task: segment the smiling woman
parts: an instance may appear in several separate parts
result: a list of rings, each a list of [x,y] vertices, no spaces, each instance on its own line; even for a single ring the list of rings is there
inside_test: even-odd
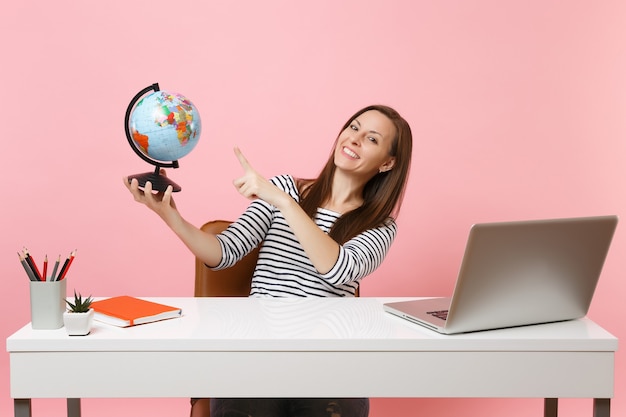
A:
[[[249,295],[256,297],[354,297],[362,279],[380,266],[389,250],[397,232],[395,217],[399,210],[409,171],[412,147],[412,136],[409,124],[394,110],[388,106],[374,105],[359,110],[345,123],[334,143],[334,149],[319,176],[314,179],[295,179],[290,175],[280,175],[267,180],[256,171],[237,147],[235,152],[244,174],[233,182],[239,193],[252,201],[245,212],[223,232],[215,234],[197,228],[183,218],[173,202],[171,185],[165,192],[154,193],[149,181],[141,191],[136,178],[130,182],[125,178],[124,183],[136,200],[156,212],[193,253],[207,265],[219,269],[231,267],[259,245],[260,249]],[[210,416],[217,417],[240,413],[257,416],[290,417],[304,409],[311,410],[310,417],[327,416],[329,408],[342,417],[364,417],[368,415],[369,399],[210,399]],[[192,400],[192,416],[201,416],[207,408],[208,399]]]

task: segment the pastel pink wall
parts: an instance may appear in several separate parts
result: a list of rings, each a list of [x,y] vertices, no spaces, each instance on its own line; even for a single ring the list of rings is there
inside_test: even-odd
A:
[[[450,293],[470,225],[474,222],[603,214],[626,215],[626,3],[619,1],[398,1],[204,1],[174,2],[161,0],[92,2],[63,0],[51,2],[25,0],[3,4],[0,28],[2,43],[0,116],[3,181],[0,249],[2,334],[6,337],[29,321],[28,284],[15,253],[25,245],[39,258],[79,251],[68,278],[69,288],[96,295],[183,296],[192,294],[192,257],[155,216],[134,203],[120,181],[123,176],[151,169],[130,151],[122,129],[126,105],[138,90],[156,81],[165,89],[188,95],[204,117],[201,142],[171,175],[184,189],[176,198],[181,211],[194,223],[238,214],[246,205],[230,184],[241,171],[231,149],[237,143],[258,170],[268,176],[283,173],[313,177],[325,160],[339,127],[354,110],[370,103],[385,103],[397,108],[411,123],[416,144],[409,188],[399,222],[401,232],[383,267],[363,283],[363,296],[426,296]],[[541,415],[541,400],[373,399],[371,416]],[[626,239],[622,224],[616,235],[589,316],[621,339],[625,337]],[[85,416],[131,415],[122,407],[141,407],[145,416],[187,415],[188,403],[182,399],[88,400],[82,402]],[[626,415],[626,353],[621,349],[616,358],[616,392],[612,415]],[[7,354],[0,356],[0,415],[12,415]],[[590,416],[591,401],[573,399],[562,401],[563,416]],[[34,401],[35,416],[48,409],[62,416],[64,402],[55,400]],[[89,370],[68,370],[68,377]]]

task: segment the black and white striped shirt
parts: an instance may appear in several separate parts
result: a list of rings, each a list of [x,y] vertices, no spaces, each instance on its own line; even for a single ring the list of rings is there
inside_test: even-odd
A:
[[[264,297],[305,297],[309,296],[328,297],[354,296],[360,280],[375,270],[383,261],[397,233],[397,225],[391,217],[386,224],[363,232],[341,245],[338,260],[331,270],[325,274],[320,274],[311,263],[280,211],[273,206],[259,199],[252,202],[238,220],[217,236],[221,244],[223,256],[221,263],[214,269],[222,269],[233,265],[260,244],[259,256],[252,281],[251,296]],[[272,183],[299,202],[299,194],[294,179],[287,174],[270,179]],[[326,234],[341,214],[319,207],[314,221]]]

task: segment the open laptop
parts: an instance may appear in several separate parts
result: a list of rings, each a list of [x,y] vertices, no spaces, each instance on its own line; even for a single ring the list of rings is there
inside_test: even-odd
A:
[[[474,224],[470,231],[455,288],[451,298],[437,298],[387,303],[383,305],[385,311],[444,334],[452,334],[576,319],[587,314],[618,220],[617,216],[590,217]]]

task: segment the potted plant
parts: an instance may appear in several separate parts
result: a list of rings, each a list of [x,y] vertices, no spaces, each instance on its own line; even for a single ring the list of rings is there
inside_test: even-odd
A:
[[[85,335],[89,334],[91,329],[94,315],[94,311],[91,307],[92,297],[83,298],[79,292],[78,295],[74,289],[74,302],[67,300],[66,301],[68,308],[63,315],[63,321],[67,334],[71,336],[78,335]]]

